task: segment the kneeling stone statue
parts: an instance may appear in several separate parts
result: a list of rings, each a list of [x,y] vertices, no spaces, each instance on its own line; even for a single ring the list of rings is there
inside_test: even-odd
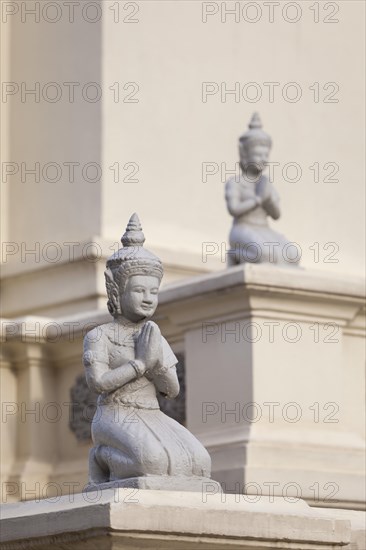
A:
[[[258,114],[255,112],[249,124],[249,130],[242,135],[239,140],[239,148],[241,173],[230,178],[226,183],[225,194],[228,211],[234,218],[230,236],[230,250],[228,256],[228,265],[231,266],[243,263],[271,263],[296,267],[299,262],[301,254],[298,245],[293,242],[289,242],[286,237],[272,229],[268,224],[268,216],[276,220],[280,217],[279,196],[273,185],[263,173],[267,165],[272,142],[270,136],[263,131],[261,121]]]
[[[138,217],[135,213],[131,218],[122,239],[123,246],[107,260],[105,275],[109,311],[114,318],[112,322],[97,327],[85,335],[83,359],[88,386],[100,394],[92,424],[92,437],[94,444],[89,456],[89,488],[97,485],[141,488],[201,491],[205,481],[218,486],[216,490],[221,490],[219,484],[210,480],[211,459],[203,445],[185,428],[160,410],[157,398],[157,391],[169,399],[175,398],[180,391],[176,370],[177,359],[155,323],[150,320],[157,308],[159,287],[163,274],[162,262],[156,256],[142,247],[145,240]]]

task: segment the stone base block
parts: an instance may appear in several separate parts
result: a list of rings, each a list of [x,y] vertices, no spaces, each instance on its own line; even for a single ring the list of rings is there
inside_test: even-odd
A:
[[[129,488],[147,490],[180,491],[187,492],[185,491],[205,493],[221,493],[222,489],[219,483],[209,478],[194,476],[190,477],[186,476],[140,476],[118,480],[100,484],[89,484],[86,489],[86,492],[95,491],[100,491],[108,489]]]
[[[29,501],[3,506],[1,532],[2,550],[140,550],[259,550],[364,550],[363,512],[329,511],[309,507],[304,501],[290,502],[283,498],[262,497],[254,503],[248,496],[220,494],[212,492],[190,492],[142,490],[134,488],[104,490],[97,494],[92,492],[61,497],[56,501]]]

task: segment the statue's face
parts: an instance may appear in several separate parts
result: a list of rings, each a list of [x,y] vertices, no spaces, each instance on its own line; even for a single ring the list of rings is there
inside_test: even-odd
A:
[[[248,170],[253,172],[257,171],[262,172],[266,166],[269,158],[270,149],[267,145],[259,144],[254,144],[250,146],[245,148],[242,145],[240,148],[240,156],[241,162],[243,167],[248,167]]]
[[[152,317],[156,309],[158,302],[158,293],[160,282],[157,277],[148,275],[132,275],[128,280],[120,299],[121,308],[123,316],[133,322],[137,322],[143,319]]]

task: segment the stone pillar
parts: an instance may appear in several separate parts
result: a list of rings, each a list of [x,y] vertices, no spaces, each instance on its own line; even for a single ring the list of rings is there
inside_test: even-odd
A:
[[[166,321],[158,320],[170,338],[184,338],[187,384],[187,426],[207,447],[213,459],[213,476],[224,485],[227,491],[260,494],[294,495],[324,506],[341,504],[346,507],[361,507],[364,499],[364,380],[362,344],[364,340],[362,282],[356,279],[333,277],[317,272],[248,264],[240,267],[172,286],[162,292],[160,314]]]
[[[29,317],[13,321],[2,321],[2,359],[1,366],[2,414],[1,449],[2,474],[1,497],[2,504],[15,500],[24,500],[57,496],[68,493],[71,486],[74,492],[81,491],[87,480],[87,460],[89,441],[79,444],[70,427],[70,420],[74,413],[70,391],[82,369],[80,358],[82,347],[82,331],[88,320],[71,323],[70,318],[58,319]],[[74,404],[82,407],[86,405],[77,397]],[[70,326],[74,326],[74,331],[70,330]]]

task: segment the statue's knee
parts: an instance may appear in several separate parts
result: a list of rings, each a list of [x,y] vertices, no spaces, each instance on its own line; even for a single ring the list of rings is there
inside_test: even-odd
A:
[[[209,454],[206,449],[202,446],[201,445],[201,449],[195,454],[195,463],[197,467],[198,471],[195,471],[196,475],[210,476],[211,472],[211,458]]]
[[[162,446],[154,446],[154,448],[150,448],[149,456],[146,459],[143,464],[146,474],[159,475],[164,475],[168,473],[169,467],[169,459],[167,453]]]
[[[94,451],[94,458],[95,460],[101,468],[107,469],[108,467],[108,447],[104,445],[98,445],[91,450]]]
[[[109,469],[106,463],[105,463],[98,457],[99,449],[99,445],[98,447],[94,447],[90,450],[89,455],[89,481],[92,483],[101,483],[109,481]]]

